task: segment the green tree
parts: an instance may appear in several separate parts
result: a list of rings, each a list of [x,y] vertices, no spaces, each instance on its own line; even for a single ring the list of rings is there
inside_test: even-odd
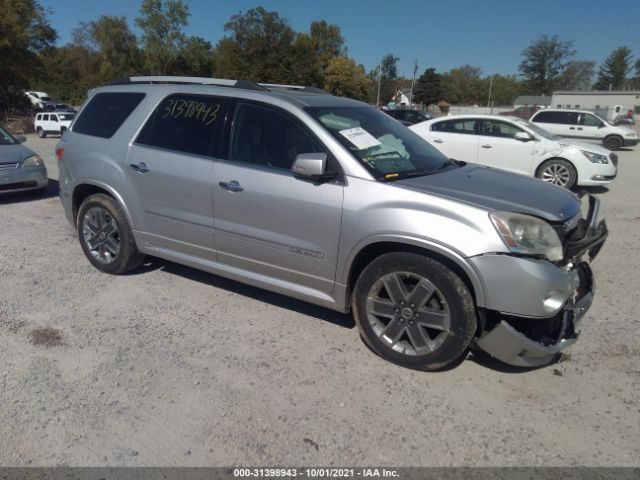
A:
[[[357,65],[354,59],[343,56],[337,56],[330,59],[325,71],[324,82],[324,89],[335,95],[357,99],[364,100],[369,96],[372,88],[372,83],[370,78],[366,74],[363,65]]]
[[[99,64],[96,53],[83,46],[73,44],[69,44],[62,47],[49,49],[42,57],[43,65],[43,70],[47,72],[46,76],[35,84],[34,88],[45,91],[57,100],[74,105],[79,105],[85,100],[88,89],[104,83],[99,70]]]
[[[482,68],[466,64],[459,67],[455,68],[443,74],[441,78],[441,82],[442,98],[450,103],[471,104],[486,104],[488,96],[488,83],[481,81]]]
[[[35,0],[0,0],[0,103],[5,109],[11,106],[20,108],[26,106],[28,102],[22,91],[31,87],[32,83],[44,75],[40,54],[52,46],[56,39],[56,33],[48,22],[44,9]]]
[[[558,88],[566,90],[590,90],[595,72],[595,62],[593,61],[575,60],[567,64],[558,81]]]
[[[638,89],[640,89],[640,59],[637,59],[635,63],[635,77],[633,83],[633,88]]]
[[[528,88],[532,94],[551,94],[557,87],[560,76],[565,68],[575,55],[575,50],[573,50],[573,41],[561,41],[557,35],[550,37],[543,35],[533,42],[522,51],[523,60],[519,66],[520,75],[524,78]]]
[[[142,0],[139,17],[135,21],[143,32],[142,41],[146,69],[149,73],[159,75],[167,75],[175,72],[177,59],[180,52],[184,47],[185,37],[183,31],[184,27],[188,25],[189,9],[187,4],[180,0]]]
[[[189,37],[185,40],[183,48],[179,52],[176,60],[175,71],[178,75],[195,76],[212,77],[214,69],[214,50],[211,43],[199,37]]]
[[[628,75],[631,73],[633,56],[631,50],[625,46],[613,50],[600,66],[598,74],[598,79],[594,87],[596,90],[607,90],[610,88],[614,90],[622,89],[628,83]]]
[[[515,75],[499,75],[497,74],[492,76],[493,80],[491,88],[491,103],[494,105],[503,106],[512,105],[517,96],[519,96],[522,92],[522,86]],[[491,82],[491,78],[487,79],[485,78],[483,81],[484,92],[480,91],[481,98],[479,100],[478,104],[486,104],[486,100],[481,99],[483,94],[488,95],[488,89]]]
[[[347,50],[345,46],[345,40],[341,33],[340,26],[328,24],[325,20],[320,21],[313,21],[310,26],[310,31],[309,35],[312,47],[317,58],[316,60],[321,76],[324,76],[324,71],[331,60],[335,57],[346,55]]]
[[[441,99],[442,91],[441,85],[442,81],[442,77],[438,74],[434,68],[427,68],[424,72],[416,81],[414,88],[414,101],[428,105],[436,102]]]
[[[135,35],[131,30],[124,16],[101,16],[98,20],[87,23],[81,23],[78,29],[74,30],[73,36],[76,44],[84,42],[84,47],[94,52],[100,76],[103,81],[108,81],[121,76],[128,76],[139,72],[142,58],[137,45],[138,41]]]
[[[225,25],[225,31],[229,34],[219,41],[216,49],[215,60],[217,74],[224,77],[274,83],[295,83],[300,80],[301,75],[295,68],[295,62],[296,58],[294,44],[296,35],[285,19],[280,18],[278,12],[268,12],[261,6],[246,12],[233,15]]]
[[[377,99],[378,91],[378,76],[380,80],[380,104],[383,105],[391,101],[396,93],[398,85],[397,63],[400,58],[391,53],[387,53],[382,59],[378,67],[371,71],[369,76],[374,86],[372,93],[371,99],[374,103]]]

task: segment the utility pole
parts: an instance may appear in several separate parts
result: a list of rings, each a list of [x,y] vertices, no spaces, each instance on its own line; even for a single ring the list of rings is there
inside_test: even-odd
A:
[[[378,80],[377,95],[376,106],[379,107],[380,101],[380,96],[381,80],[382,64],[379,65],[378,74]]]
[[[414,65],[413,73],[413,77],[411,85],[409,107],[411,108],[413,104],[413,95],[415,80],[417,69],[418,67],[417,60],[415,60]]]
[[[488,100],[487,107],[490,107],[491,105],[492,86],[493,82],[493,74],[490,78],[490,84]]]

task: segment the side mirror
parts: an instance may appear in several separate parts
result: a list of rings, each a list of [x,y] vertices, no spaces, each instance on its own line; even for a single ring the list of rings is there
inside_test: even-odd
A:
[[[26,142],[27,138],[24,135],[14,136],[15,140],[19,143],[23,143]]]
[[[534,138],[530,134],[526,132],[520,131],[521,132],[517,132],[514,136],[514,140],[515,139],[519,141],[526,142],[534,140]]]
[[[599,130],[600,128],[604,128],[605,126],[606,125],[602,122],[601,121],[598,125]]]
[[[298,154],[291,168],[291,170],[296,177],[308,179],[317,181],[330,179],[335,177],[335,174],[326,172],[327,156],[325,153],[303,153]]]

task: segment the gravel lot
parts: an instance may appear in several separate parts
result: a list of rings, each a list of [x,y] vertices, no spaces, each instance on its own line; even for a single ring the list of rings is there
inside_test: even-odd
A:
[[[438,466],[459,465],[640,466],[640,429],[639,400],[640,368],[638,291],[640,286],[640,146],[621,152],[619,179],[607,188],[591,189],[603,199],[611,236],[593,266],[598,288],[595,304],[583,322],[581,338],[563,361],[545,368],[525,371],[505,367],[484,356],[470,356],[457,367],[437,374],[406,370],[379,359],[363,345],[350,317],[157,259],[130,275],[115,277],[99,273],[86,260],[56,197],[55,138],[39,139],[31,134],[26,144],[45,158],[52,180],[48,196],[3,195],[0,204],[0,466],[47,465],[156,465],[160,466],[245,465],[265,466],[342,465]]]

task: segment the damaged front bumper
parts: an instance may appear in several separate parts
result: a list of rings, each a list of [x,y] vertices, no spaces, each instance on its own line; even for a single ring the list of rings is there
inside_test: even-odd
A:
[[[573,344],[578,337],[577,326],[592,304],[595,290],[593,275],[588,262],[581,259],[586,255],[592,261],[598,253],[608,234],[605,222],[599,219],[599,200],[589,195],[589,211],[587,219],[581,219],[576,228],[567,238],[564,245],[565,257],[560,266],[547,261],[496,255],[478,257],[474,264],[483,274],[488,295],[487,307],[479,310],[480,333],[475,342],[478,347],[498,360],[514,366],[533,367],[548,364],[564,349]]]

